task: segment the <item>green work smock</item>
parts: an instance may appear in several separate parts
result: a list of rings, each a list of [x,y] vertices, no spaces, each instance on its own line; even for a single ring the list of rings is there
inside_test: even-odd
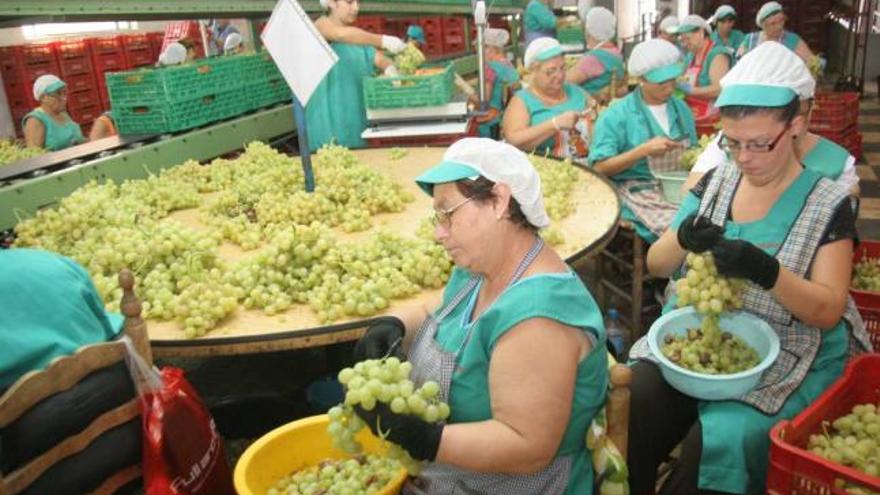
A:
[[[367,145],[361,136],[367,126],[367,122],[363,91],[363,78],[374,75],[376,49],[369,46],[334,42],[330,44],[339,59],[318,86],[306,106],[306,117],[309,149],[313,151],[330,142],[351,148],[360,148]]]
[[[710,36],[711,40],[715,42],[716,45],[725,47],[731,56],[734,56],[740,45],[745,38],[745,34],[741,31],[737,29],[732,29],[726,42],[722,39],[717,31],[713,31]]]
[[[806,378],[775,415],[767,415],[744,403],[736,401],[700,401],[699,406],[699,417],[702,427],[702,448],[699,481],[699,488],[738,494],[764,494],[770,444],[769,431],[779,421],[792,418],[816,400],[819,395],[841,375],[846,363],[849,343],[846,324],[842,318],[834,328],[823,332],[822,344]],[[820,180],[821,174],[806,168],[800,175],[786,190],[763,219],[746,223],[738,223],[728,219],[724,234],[727,239],[741,239],[752,243],[774,256],[781,247],[814,186]],[[688,192],[670,228],[677,230],[685,217],[699,210],[700,199]],[[664,308],[664,312],[675,308],[674,297]]]
[[[539,125],[565,112],[570,111],[583,112],[586,108],[588,97],[584,90],[573,84],[565,82],[564,85],[564,90],[566,94],[566,100],[559,104],[551,106],[546,105],[528,89],[521,89],[516,94],[525,104],[530,117],[529,126],[534,126]],[[555,140],[552,136],[536,147],[535,151],[539,153],[545,153],[552,152]]]
[[[488,64],[495,74],[491,95],[489,102],[489,106],[499,111],[499,115],[491,120],[480,124],[479,129],[479,135],[483,137],[492,137],[492,128],[500,123],[503,113],[504,108],[502,100],[505,88],[510,85],[517,83],[520,79],[519,74],[515,67],[508,63],[493,60],[488,62]]]
[[[71,354],[83,346],[107,341],[116,337],[122,327],[123,320],[120,314],[106,312],[103,302],[85,269],[70,259],[48,251],[21,248],[0,250],[0,299],[3,303],[3,309],[0,313],[0,347],[8,351],[0,353],[0,390],[7,388],[22,375],[30,371],[43,369],[55,358]]]
[[[705,60],[700,69],[696,83],[696,87],[703,87],[711,85],[710,71],[711,65],[716,57],[720,55],[728,57],[728,61],[731,62],[733,57],[724,46],[717,44],[712,47],[707,55]],[[684,61],[685,67],[690,67],[694,60],[695,55],[689,51],[685,57]]]
[[[62,112],[65,122],[60,123],[50,116],[40,107],[38,107],[23,117],[22,122],[22,128],[24,128],[29,118],[35,118],[43,124],[45,131],[45,136],[44,143],[42,147],[48,151],[57,151],[85,142],[80,126],[70,118],[67,112]]]
[[[601,62],[605,69],[602,74],[596,77],[588,79],[581,84],[581,87],[590,94],[594,94],[599,92],[611,84],[612,74],[616,75],[617,80],[619,84],[627,84],[624,79],[625,73],[622,57],[602,48],[596,48],[589,51],[585,56],[594,56]],[[615,96],[611,95],[612,99]]]
[[[557,18],[550,8],[540,0],[530,0],[523,14],[523,22],[525,37],[525,46],[527,47],[532,40],[541,37],[547,37],[556,38],[556,26]]]
[[[666,136],[674,140],[690,139],[690,143],[697,143],[695,124],[691,110],[683,101],[675,97],[669,97],[666,107],[670,123],[670,131],[668,135],[663,131],[642,99],[640,90],[635,90],[601,113],[596,123],[588,160],[591,165],[603,160],[614,157],[631,150],[657,136]],[[649,168],[646,159],[641,159],[628,169],[609,178],[617,184],[632,180],[654,181],[654,177]],[[642,224],[631,210],[623,203],[620,218],[632,222],[638,234],[652,243],[657,237]]]
[[[842,174],[851,155],[848,150],[833,142],[821,136],[816,145],[803,157],[802,162],[805,167],[818,173],[832,180],[837,180]]]
[[[589,333],[595,338],[593,349],[578,365],[570,419],[556,456],[573,456],[566,494],[591,494],[593,485],[593,471],[591,458],[585,443],[587,427],[604,404],[608,381],[606,339],[602,314],[594,299],[573,271],[563,273],[544,273],[525,277],[506,289],[475,321],[470,321],[478,289],[474,291],[467,304],[461,304],[441,321],[435,340],[445,351],[455,353],[462,345],[468,326],[474,325],[471,338],[461,352],[452,380],[449,394],[450,424],[484,421],[492,418],[489,372],[491,357],[497,343],[507,332],[521,322],[533,318],[548,318]],[[472,274],[461,268],[455,268],[444,292],[443,308],[467,284]]]

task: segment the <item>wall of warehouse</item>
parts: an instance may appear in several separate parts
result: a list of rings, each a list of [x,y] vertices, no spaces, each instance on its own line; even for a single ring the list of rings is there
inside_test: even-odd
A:
[[[828,56],[830,72],[842,74],[846,72],[850,56],[845,53],[848,32],[844,27],[835,22],[829,22],[829,45]],[[865,78],[865,92],[876,92],[880,90],[876,85],[877,79],[880,75],[880,34],[871,33],[868,37],[867,52],[865,60],[866,65]],[[849,53],[853,53],[851,47]],[[850,41],[852,47],[853,40]]]

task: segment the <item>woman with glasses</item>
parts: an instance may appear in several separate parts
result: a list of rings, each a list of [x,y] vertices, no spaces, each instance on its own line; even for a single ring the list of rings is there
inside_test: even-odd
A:
[[[502,135],[507,142],[524,151],[550,155],[561,158],[586,159],[595,113],[595,103],[582,88],[565,81],[565,69],[561,44],[554,38],[538,38],[529,45],[524,56],[524,63],[531,76],[529,87],[518,91],[508,104],[502,122]]]
[[[775,1],[769,1],[763,5],[756,15],[756,25],[761,29],[747,35],[738,49],[737,60],[741,57],[764,42],[769,41],[779,42],[802,58],[804,62],[808,64],[812,63],[814,55],[805,41],[796,34],[785,30],[786,16],[781,5]]]
[[[42,148],[48,151],[56,151],[85,142],[80,126],[72,120],[66,110],[67,106],[67,92],[66,83],[54,75],[48,74],[39,77],[33,84],[33,96],[40,106],[23,117],[22,125],[26,147]]]
[[[629,73],[639,78],[639,88],[603,112],[597,121],[589,156],[591,166],[611,179],[623,201],[622,219],[632,222],[637,233],[648,242],[652,242],[665,231],[676,212],[677,207],[663,199],[659,184],[649,165],[665,168],[664,162],[677,162],[679,152],[696,141],[695,125],[691,109],[681,100],[673,96],[677,79],[683,71],[678,48],[664,40],[654,39],[639,44],[633,50],[628,63]]]
[[[388,76],[396,76],[398,72],[391,60],[382,53],[381,48],[395,54],[403,51],[407,45],[402,39],[392,36],[374,34],[354,26],[359,10],[359,0],[319,0],[326,13],[314,22],[322,37],[327,40],[339,59],[317,87],[306,107],[309,148],[313,151],[330,142],[352,148],[364,147],[365,143],[361,136],[367,125],[366,112],[363,94],[363,78],[375,75],[378,69]]]
[[[859,181],[855,166],[856,158],[843,147],[824,137],[815,134],[805,129],[802,135],[798,136],[794,143],[795,152],[804,166],[836,182],[855,196],[860,194]],[[729,159],[727,153],[720,148],[718,136],[707,146],[694,165],[684,187],[688,190],[699,182],[703,175]],[[816,83],[812,77],[804,77],[795,88],[801,102],[801,113],[809,123],[813,105]],[[767,42],[754,51],[773,53],[776,59],[790,59],[802,62],[795,54],[776,42]],[[808,70],[804,65],[804,71]]]
[[[716,28],[712,31],[711,38],[716,45],[724,47],[733,58],[746,35],[740,30],[735,29],[737,14],[733,7],[725,4],[718,7],[711,19]]]
[[[584,20],[587,37],[587,46],[589,50],[578,62],[575,66],[568,70],[566,80],[570,83],[578,85],[601,103],[607,105],[612,98],[625,96],[627,89],[626,73],[624,65],[622,52],[613,41],[616,34],[616,19],[611,11],[603,7],[593,7],[587,13]],[[611,94],[612,79],[615,81],[614,94]]]
[[[442,161],[415,179],[421,188],[433,197],[436,224],[434,234],[456,264],[440,301],[375,322],[355,346],[355,359],[382,358],[402,338],[417,386],[432,379],[441,385],[441,398],[450,404],[451,415],[445,424],[427,423],[414,416],[395,414],[382,405],[371,411],[357,410],[375,433],[379,428],[417,460],[427,461],[420,475],[402,493],[559,494],[566,493],[593,494],[593,469],[585,441],[586,429],[603,403],[608,377],[604,327],[600,310],[582,282],[553,249],[544,244],[537,231],[550,223],[543,205],[539,176],[525,154],[510,145],[485,138],[466,138],[450,146]]]
[[[649,272],[658,277],[680,276],[687,252],[711,252],[720,276],[748,280],[742,308],[768,322],[780,339],[780,355],[754,390],[733,400],[701,401],[679,393],[664,381],[643,338],[633,346],[629,356],[635,360],[631,402],[633,410],[652,410],[652,414],[630,416],[628,463],[633,494],[654,491],[657,467],[676,444],[682,443],[681,457],[661,489],[660,494],[705,493],[764,494],[767,470],[770,428],[782,419],[789,419],[811,404],[842,372],[847,361],[855,354],[872,350],[864,326],[848,293],[856,229],[848,191],[800,163],[795,147],[808,122],[801,113],[797,88],[811,75],[797,56],[779,57],[779,50],[763,46],[740,61],[722,81],[722,91],[717,101],[721,114],[721,145],[733,158],[708,173],[687,195],[669,230],[648,250]],[[675,306],[675,283],[667,310]]]

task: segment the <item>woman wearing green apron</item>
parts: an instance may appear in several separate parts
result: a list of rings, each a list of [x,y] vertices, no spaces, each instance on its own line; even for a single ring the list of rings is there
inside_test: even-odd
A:
[[[725,47],[716,44],[709,36],[709,25],[703,18],[697,15],[688,15],[680,24],[677,31],[687,52],[685,59],[685,78],[677,86],[686,95],[685,100],[691,108],[696,120],[717,113],[713,105],[715,99],[720,92],[720,80],[727,73],[731,66],[731,55]]]
[[[740,61],[725,79],[717,104],[721,110],[722,146],[736,161],[723,164],[705,176],[687,196],[669,230],[648,250],[648,268],[654,276],[667,277],[678,273],[687,253],[711,251],[721,276],[749,280],[742,307],[769,323],[780,339],[781,353],[754,390],[731,401],[699,401],[677,392],[664,382],[643,337],[629,354],[635,360],[631,407],[636,411],[663,403],[649,415],[630,415],[629,469],[634,494],[654,490],[657,466],[675,445],[682,442],[681,458],[659,493],[702,493],[764,494],[771,427],[780,420],[793,417],[809,405],[841,374],[849,357],[872,349],[864,325],[848,293],[856,226],[848,191],[799,163],[793,143],[806,125],[795,86],[808,72],[803,64],[791,64],[764,50]]]
[[[497,138],[499,134],[499,127],[505,107],[505,93],[512,87],[518,85],[520,78],[518,71],[507,59],[505,53],[505,47],[509,41],[510,35],[506,30],[497,28],[487,28],[484,33],[484,55],[486,62],[486,98],[489,104],[488,114],[484,117],[479,119],[479,136]]]
[[[641,87],[604,111],[597,121],[589,156],[591,166],[609,177],[614,183],[624,202],[621,218],[632,221],[638,234],[648,242],[653,242],[668,226],[677,210],[676,206],[663,199],[659,184],[649,166],[649,162],[661,163],[697,140],[693,115],[685,103],[672,95],[678,78],[682,72],[679,49],[665,40],[655,39],[641,43],[634,48],[629,60],[629,73],[639,77]]]
[[[734,28],[737,18],[736,10],[731,6],[726,4],[718,7],[712,17],[715,28],[712,32],[711,39],[717,46],[723,46],[732,58],[734,57],[745,36],[743,32]]]
[[[600,310],[582,282],[555,252],[544,244],[536,232],[550,223],[541,200],[540,179],[525,154],[505,143],[482,138],[466,138],[450,146],[441,162],[416,179],[421,188],[433,196],[435,208],[435,235],[456,264],[441,301],[396,317],[387,317],[370,327],[355,348],[355,359],[382,358],[397,340],[405,336],[416,387],[431,379],[440,384],[442,399],[448,402],[452,413],[446,424],[426,423],[413,416],[396,415],[382,405],[371,411],[357,410],[375,433],[378,424],[391,441],[406,449],[413,458],[427,461],[420,475],[405,487],[403,493],[446,494],[450,493],[511,494],[592,494],[594,477],[585,439],[587,427],[603,404],[608,376],[604,328]],[[489,244],[505,245],[505,250],[486,249]]]
[[[627,89],[627,83],[622,53],[613,41],[616,31],[616,20],[612,12],[603,7],[593,7],[588,11],[585,21],[585,29],[587,36],[587,46],[589,50],[578,62],[575,66],[569,69],[566,75],[566,81],[580,86],[593,98],[601,104],[607,105],[613,98],[625,96]],[[614,86],[612,95],[612,79]]]
[[[846,149],[824,137],[812,133],[807,130],[794,141],[795,152],[805,167],[836,182],[855,196],[859,195],[859,179],[855,167],[856,159]],[[684,187],[686,191],[698,183],[703,175],[729,159],[719,145],[719,137],[717,136],[701,154],[692,168]],[[801,100],[801,113],[809,123],[816,84],[815,80],[805,72],[801,71],[804,77],[792,86]],[[795,65],[803,65],[802,61],[780,43],[768,42],[744,57],[750,59],[756,52],[764,53],[771,58]]]
[[[557,40],[550,38],[538,38],[531,43],[525,53],[524,62],[531,76],[529,88],[518,91],[509,103],[505,111],[502,126],[502,135],[507,142],[522,150],[555,156],[561,158],[585,159],[588,151],[593,122],[595,118],[593,110],[595,103],[580,87],[565,82],[565,72],[561,46]]]
[[[327,40],[339,59],[317,87],[306,107],[306,118],[310,151],[332,142],[351,148],[365,147],[365,143],[361,135],[367,127],[366,112],[363,95],[363,78],[373,76],[377,69],[384,71],[385,75],[397,76],[397,70],[389,59],[376,48],[398,53],[406,49],[406,43],[397,37],[373,34],[352,25],[358,16],[359,0],[320,0],[321,5],[328,11],[314,23],[322,36]]]
[[[748,34],[740,45],[736,58],[739,59],[744,55],[766,41],[777,41],[802,58],[805,63],[810,64],[815,56],[805,41],[796,34],[785,29],[786,16],[781,5],[775,1],[771,1],[764,4],[756,15],[756,24],[761,30]]]
[[[41,105],[29,113],[22,120],[22,125],[25,143],[28,147],[42,148],[48,151],[57,151],[86,141],[79,125],[71,119],[66,110],[67,102],[67,91],[66,84],[56,76],[48,74],[38,77],[33,86],[33,97]]]
[[[523,15],[523,27],[525,43],[526,48],[536,39],[543,37],[555,38],[557,30],[557,19],[550,7],[552,0],[530,0],[525,9]]]

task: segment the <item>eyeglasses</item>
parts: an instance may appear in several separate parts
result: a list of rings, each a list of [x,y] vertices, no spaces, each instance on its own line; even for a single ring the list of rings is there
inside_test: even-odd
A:
[[[469,197],[453,206],[444,210],[435,210],[431,219],[433,225],[436,226],[440,225],[446,228],[450,228],[453,213],[462,206],[472,200],[474,197]]]
[[[540,71],[544,76],[548,77],[565,72],[565,68],[564,66],[560,66],[558,67],[554,67],[545,69]]]
[[[68,93],[69,92],[65,89],[61,89],[54,92],[48,93],[46,93],[46,96],[52,97],[57,99],[61,99],[67,97]]]
[[[727,137],[726,135],[722,134],[719,140],[719,147],[727,153],[733,155],[738,154],[741,150],[743,148],[750,152],[761,153],[767,153],[773,151],[784,135],[792,126],[788,123],[783,130],[771,141],[768,143],[760,143],[748,142],[744,146],[740,143]]]

